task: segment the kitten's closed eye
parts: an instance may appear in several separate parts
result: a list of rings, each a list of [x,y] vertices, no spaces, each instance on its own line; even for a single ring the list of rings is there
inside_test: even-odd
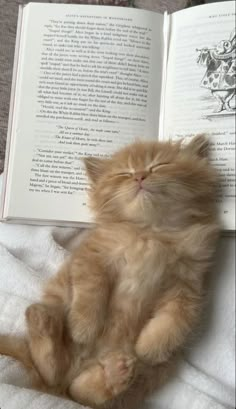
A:
[[[135,173],[135,171],[129,170],[131,171],[125,170],[127,171],[123,171],[115,173],[111,176],[116,177],[130,177],[134,175]],[[159,168],[171,164],[168,162],[161,162],[163,163],[158,163],[149,167],[148,172],[152,173],[156,171]]]
[[[124,171],[122,172],[118,172],[113,174],[112,176],[115,177],[129,177],[133,175],[133,172],[131,171]]]
[[[162,162],[164,163],[159,163],[151,166],[149,170],[150,170],[151,173],[155,172],[158,168],[165,166],[170,165],[170,162]]]

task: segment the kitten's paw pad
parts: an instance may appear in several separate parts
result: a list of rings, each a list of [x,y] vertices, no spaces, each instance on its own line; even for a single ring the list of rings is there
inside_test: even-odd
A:
[[[135,369],[135,358],[121,354],[110,357],[106,360],[104,360],[103,364],[105,376],[106,384],[107,388],[112,391],[113,396],[116,396],[124,391],[128,388],[132,381],[134,377]]]
[[[28,327],[30,333],[32,333],[43,336],[56,336],[60,337],[62,332],[62,322],[59,318],[55,312],[45,305],[39,303],[37,304],[33,304],[28,307],[25,314]]]

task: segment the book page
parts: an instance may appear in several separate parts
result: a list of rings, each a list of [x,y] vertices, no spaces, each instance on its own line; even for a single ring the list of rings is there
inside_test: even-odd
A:
[[[197,133],[205,133],[210,135],[212,160],[219,171],[221,183],[217,199],[222,210],[222,217],[225,230],[235,230],[235,114],[236,110],[235,89],[235,73],[236,67],[235,52],[236,48],[235,29],[235,3],[231,1],[196,7],[172,15],[168,68],[165,101],[165,138],[180,138],[193,136]]]
[[[163,43],[163,16],[150,12],[125,8],[32,3],[24,8],[20,48],[20,52],[11,136],[11,144],[4,213],[9,218],[19,218],[86,222],[91,219],[87,206],[87,181],[81,159],[84,156],[94,155],[102,157],[109,156],[114,150],[136,138],[156,138],[158,133],[161,90]]]

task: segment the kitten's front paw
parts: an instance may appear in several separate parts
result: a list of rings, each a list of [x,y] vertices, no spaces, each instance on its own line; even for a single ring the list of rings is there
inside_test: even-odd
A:
[[[43,304],[37,303],[29,306],[25,313],[28,329],[31,335],[45,336],[50,337],[61,337],[62,333],[62,325],[63,327],[62,318],[54,310]]]
[[[136,353],[139,359],[145,363],[152,366],[162,363],[168,360],[169,356],[168,352],[166,348],[167,344],[165,345],[161,342],[159,342],[158,338],[147,329],[141,333],[137,341],[135,348]]]

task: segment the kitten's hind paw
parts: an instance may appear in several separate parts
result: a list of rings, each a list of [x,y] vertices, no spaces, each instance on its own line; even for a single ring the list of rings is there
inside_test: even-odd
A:
[[[121,352],[122,353],[117,353],[113,355],[113,354],[104,359],[101,363],[103,367],[105,375],[105,380],[107,389],[111,390],[114,397],[125,391],[129,387],[132,382],[134,378],[135,372],[135,363],[136,359],[133,357],[125,354]]]
[[[135,369],[135,358],[128,356],[121,352],[122,353],[117,353],[111,354],[103,359],[97,364],[89,368],[80,374],[72,383],[69,389],[69,393],[74,400],[80,403],[95,408],[109,404],[120,394],[126,391],[134,379]]]
[[[63,324],[61,315],[59,314],[57,310],[46,305],[38,303],[29,306],[26,311],[25,315],[28,328],[30,334],[40,336],[56,337],[61,337],[62,333],[62,328]]]

